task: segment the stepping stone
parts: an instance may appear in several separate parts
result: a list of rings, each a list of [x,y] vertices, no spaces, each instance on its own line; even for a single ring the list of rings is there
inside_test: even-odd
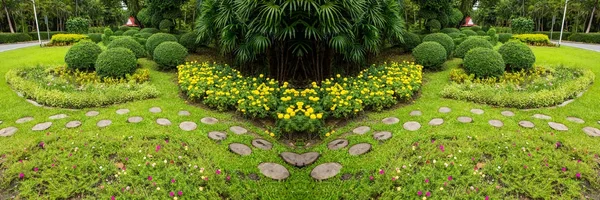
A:
[[[457,119],[459,122],[466,123],[472,123],[473,121],[473,119],[469,117],[461,116],[462,117],[458,117]]]
[[[18,130],[18,128],[14,127],[5,127],[7,128],[0,129],[0,137],[8,137],[14,135]]]
[[[574,99],[570,99],[572,100],[568,100],[564,102],[557,106],[559,107],[563,107],[575,101]]]
[[[158,118],[156,121],[157,124],[164,126],[170,126],[172,124],[171,121],[165,118]]]
[[[471,113],[479,115],[484,114],[484,111],[481,109],[471,109],[470,111]]]
[[[317,180],[325,180],[333,177],[337,175],[340,171],[342,167],[342,165],[338,163],[325,163],[319,165],[312,170],[310,174],[312,178],[316,179]]]
[[[298,154],[291,152],[282,152],[280,155],[283,159],[286,162],[297,167],[302,167],[307,166],[313,163],[319,158],[320,154],[316,152],[310,152],[302,154]]]
[[[227,138],[227,134],[223,132],[216,131],[212,131],[208,133],[208,137],[214,140],[219,141],[225,140]]]
[[[344,139],[338,139],[334,140],[327,145],[330,150],[337,150],[346,147],[348,144],[349,143],[348,140]]]
[[[355,156],[364,154],[370,151],[372,145],[368,143],[359,143],[349,148],[349,153],[351,156]]]
[[[443,124],[444,122],[445,121],[441,118],[435,118],[431,120],[428,124],[432,126],[438,126]]]
[[[208,125],[212,125],[217,123],[218,121],[218,119],[211,117],[205,117],[201,119],[201,122]]]
[[[34,118],[32,117],[24,117],[22,118],[21,118],[15,121],[15,123],[20,124],[26,123],[34,120]]]
[[[32,128],[32,131],[41,131],[46,130],[51,127],[52,123],[53,122],[43,122],[45,123],[41,123],[36,125]]]
[[[262,163],[258,165],[258,168],[263,175],[272,179],[277,180],[283,180],[289,177],[290,175],[289,171],[283,166],[279,164],[275,163]]]
[[[412,121],[410,121],[405,123],[404,122],[403,127],[404,129],[410,131],[416,131],[420,129],[421,127],[421,126],[418,122]]]
[[[373,135],[374,139],[379,141],[383,141],[388,139],[392,137],[392,133],[388,131],[381,131],[383,132],[378,132]]]
[[[447,113],[451,112],[451,109],[447,107],[440,107],[438,111],[438,112],[443,113]]]
[[[230,151],[231,151],[239,155],[243,156],[250,155],[252,152],[251,148],[246,145],[239,143],[231,143],[229,146]]]
[[[122,115],[129,113],[131,111],[128,109],[120,109],[116,111],[117,114]]]
[[[138,123],[142,121],[143,119],[142,117],[136,116],[134,117],[129,117],[127,121],[129,123]]]
[[[68,116],[65,114],[58,114],[56,115],[50,116],[49,119],[54,120],[67,118]]]
[[[534,128],[535,126],[532,122],[528,121],[520,121],[519,124],[521,127],[528,128]]]
[[[504,125],[502,121],[498,120],[489,120],[488,123],[492,126],[499,128],[503,127]]]
[[[596,128],[592,127],[586,127],[582,129],[587,135],[594,137],[600,137],[600,130]]]
[[[110,120],[102,120],[98,121],[96,125],[98,126],[96,127],[102,128],[106,127],[112,124],[112,121]]]
[[[82,122],[80,121],[72,121],[68,122],[66,125],[65,124],[66,128],[76,128],[82,125]]]
[[[580,124],[582,124],[586,122],[582,119],[575,117],[567,117],[567,119],[568,121]]]
[[[181,123],[180,122],[179,128],[184,131],[192,131],[196,129],[197,128],[197,124],[194,122],[186,121]]]
[[[37,107],[41,107],[44,106],[35,101],[28,99],[26,99],[27,102]]]
[[[548,125],[553,129],[559,131],[568,131],[568,126],[567,128],[564,124],[553,122],[548,122]]]
[[[262,139],[253,139],[251,143],[254,147],[265,150],[269,150],[272,149],[273,146],[272,143],[271,143],[266,140]]]
[[[178,114],[180,116],[189,116],[192,114],[188,111],[182,110],[183,111],[179,111]]]
[[[416,110],[412,111],[408,114],[411,116],[421,116],[422,114],[423,113],[419,110]]]
[[[99,112],[97,111],[90,111],[85,114],[87,117],[93,117],[99,115]]]
[[[382,123],[389,125],[398,123],[400,120],[398,118],[394,117],[387,117],[389,118],[384,118],[382,121]]]
[[[162,112],[162,109],[159,107],[153,107],[149,109],[149,112],[154,113],[158,113]]]
[[[546,115],[540,114],[536,114],[534,115],[533,116],[533,117],[539,119],[548,120],[552,119],[551,117]]]
[[[515,113],[511,111],[502,111],[501,114],[506,117],[511,117],[515,116]]]
[[[370,131],[370,127],[366,126],[362,126],[358,127],[354,129],[353,128],[353,133],[357,134],[362,135]]]
[[[247,133],[247,129],[244,128],[240,126],[232,126],[231,128],[230,126],[230,131],[231,131],[236,134],[239,135]]]

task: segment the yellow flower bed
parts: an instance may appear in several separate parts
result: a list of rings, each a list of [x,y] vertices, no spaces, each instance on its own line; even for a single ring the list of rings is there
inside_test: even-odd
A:
[[[56,34],[54,35],[53,35],[48,45],[51,46],[66,46],[71,45],[83,40],[89,40],[89,38],[87,35],[77,34]]]
[[[549,38],[548,35],[542,34],[520,34],[518,35],[514,35],[513,34],[512,39],[518,40],[524,43],[535,46],[552,46],[553,44],[551,43]]]

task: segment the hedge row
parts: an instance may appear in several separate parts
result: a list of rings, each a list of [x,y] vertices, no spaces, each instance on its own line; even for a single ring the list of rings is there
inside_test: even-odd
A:
[[[534,33],[538,34],[542,34],[546,35],[552,40],[558,40],[560,37],[560,31],[555,31],[551,33],[550,31],[539,31]],[[570,32],[563,32],[563,36],[562,38],[563,40],[567,40],[572,33]]]
[[[23,42],[32,40],[31,36],[25,33],[0,33],[0,44],[9,43]]]
[[[581,42],[588,43],[600,43],[600,33],[573,33],[575,34],[571,34],[568,38],[569,41]]]

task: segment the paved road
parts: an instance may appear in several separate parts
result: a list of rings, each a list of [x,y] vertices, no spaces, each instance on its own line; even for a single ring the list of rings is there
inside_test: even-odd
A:
[[[21,43],[11,44],[0,44],[0,52],[2,52],[17,49],[33,46],[39,45],[39,43],[38,41],[34,41],[34,42]],[[48,41],[43,41],[41,42],[45,43]]]
[[[600,44],[595,44],[581,43],[565,41],[563,41],[562,40],[561,45],[578,48],[600,52]],[[559,42],[556,40],[551,41],[556,44]]]

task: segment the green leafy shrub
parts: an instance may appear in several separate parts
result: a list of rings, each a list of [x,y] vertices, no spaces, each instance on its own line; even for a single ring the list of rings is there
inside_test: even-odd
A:
[[[25,33],[0,33],[0,44],[9,43],[23,42],[32,40],[32,37],[29,35]]]
[[[473,26],[469,28],[471,29],[471,30],[475,32],[482,31],[481,27],[477,26]]]
[[[433,33],[435,34],[430,34],[428,35],[423,38],[423,42],[431,41],[436,42],[442,45],[446,51],[447,55],[448,59],[449,58],[454,50],[455,47],[453,39],[449,36],[445,34],[441,33]]]
[[[458,38],[454,38],[453,41],[456,47],[457,46],[463,43],[467,38],[468,37],[460,37]]]
[[[179,65],[184,63],[187,56],[188,52],[186,48],[180,44],[176,42],[171,42],[167,41],[169,42],[164,42],[157,46],[153,53],[153,57],[154,61],[158,64],[161,69],[175,69]]]
[[[568,40],[572,41],[588,43],[600,43],[600,33],[572,33],[568,38]],[[564,34],[563,36],[563,40],[565,38]]]
[[[475,48],[480,48],[478,47],[484,48],[493,49],[493,46],[486,40],[480,38],[476,38],[472,37],[467,39],[459,45],[456,49],[454,53],[454,56],[460,58],[464,58],[467,53],[471,50]]]
[[[84,41],[77,43],[70,48],[67,52],[64,58],[68,68],[74,70],[78,69],[79,70],[87,70],[94,69],[94,66],[99,54],[102,53],[102,49],[98,45],[93,42],[87,41]]]
[[[495,27],[495,28],[497,31],[497,33],[512,33],[512,29],[509,27]]]
[[[104,45],[108,45],[110,42],[110,37],[114,35],[114,33],[110,28],[106,28],[105,30],[104,28],[104,34],[102,36],[102,40],[104,44]]]
[[[147,27],[152,25],[151,22],[152,17],[149,8],[142,8],[137,14],[137,18],[139,22],[144,26],[142,27]]]
[[[456,28],[442,28],[440,32],[448,34],[451,33],[455,33],[460,32],[460,30]]]
[[[77,34],[55,34],[57,35],[53,35],[50,41],[47,45],[50,46],[66,46],[74,44],[83,40],[89,40],[89,38],[87,35]]]
[[[168,19],[165,19],[161,21],[159,25],[159,29],[166,32],[171,32],[173,30],[174,26],[173,22],[172,21]]]
[[[487,32],[487,36],[491,37],[490,38],[490,41],[493,46],[495,46],[497,44],[498,40],[498,35],[496,33],[496,29],[492,28],[489,28]]]
[[[150,33],[141,32],[136,34],[135,33],[134,37],[139,38],[143,38],[147,39],[154,34]]]
[[[141,29],[140,32],[141,33],[149,33],[153,34],[161,32],[160,31],[160,30],[156,28],[143,28],[145,29]]]
[[[446,60],[447,54],[445,48],[440,44],[436,42],[433,42],[424,42],[414,48],[412,54],[417,64],[424,66],[424,68],[434,70],[438,70],[442,68],[442,66]]]
[[[553,46],[553,45],[550,41],[547,35],[541,34],[521,34],[519,35],[513,35],[512,39],[515,39],[527,44],[535,46]]]
[[[40,32],[40,38],[43,40],[47,40],[51,39],[52,36],[58,34],[65,34],[68,32],[58,31],[51,31],[49,32]],[[38,40],[38,36],[36,32],[32,32],[28,34],[31,36],[32,40]]]
[[[510,20],[512,21],[511,22],[511,26],[513,33],[521,34],[525,33],[529,33],[533,32],[534,27],[534,23],[533,20],[527,18],[521,17]]]
[[[459,25],[462,21],[464,16],[462,12],[458,9],[457,8],[453,8],[451,13],[449,17],[449,21],[448,25],[451,27],[455,27]]]
[[[123,36],[124,32],[124,31],[119,30],[114,32],[114,36]]]
[[[134,53],[130,50],[125,48],[112,48],[108,49],[100,54],[95,64],[95,68],[98,75],[103,78],[106,77],[118,78],[125,77],[126,75],[134,73],[137,67],[137,60]]]
[[[559,40],[560,36],[560,31],[552,31],[554,32],[546,31],[536,31],[535,34],[542,34],[546,35],[552,40]],[[569,40],[566,38],[568,38],[574,33],[568,32],[563,32],[562,40]],[[584,33],[579,33],[582,34]]]
[[[504,43],[508,42],[512,37],[512,34],[510,33],[500,33],[499,35],[498,33],[498,38],[499,42]]]
[[[454,39],[459,38],[465,38],[468,36],[461,32],[454,32],[452,33],[448,33],[447,35]]]
[[[127,31],[131,29],[129,26],[122,25],[124,26],[120,26],[118,27],[118,31],[126,32]]]
[[[435,19],[433,19],[429,20],[426,24],[426,28],[431,32],[436,32],[440,30],[442,26],[440,22],[441,21],[439,21]]]
[[[197,37],[195,33],[191,32],[190,33],[186,33],[182,35],[179,39],[179,42],[180,44],[188,49],[188,51],[194,51],[198,46],[196,39]]]
[[[400,46],[406,50],[409,51],[411,51],[417,46],[421,43],[421,38],[417,34],[410,32],[406,32],[404,35],[404,41]]]
[[[70,33],[72,33],[83,34],[88,32],[89,24],[89,20],[79,17],[75,17],[67,20],[67,22],[65,23],[67,31]]]
[[[480,36],[486,36],[487,35],[485,31],[481,30],[480,31],[476,31],[477,35]]]
[[[107,27],[89,27],[88,29],[88,33],[98,33],[102,34]]]
[[[107,47],[108,49],[117,48],[125,48],[130,50],[135,54],[136,58],[140,58],[148,56],[143,46],[131,37],[123,37],[114,40],[110,42],[110,43]]]
[[[144,47],[147,41],[147,39],[143,38],[136,37],[134,38],[136,42],[137,42]]]
[[[123,34],[123,36],[133,36],[138,33],[140,32],[137,30],[127,30],[129,31],[125,31]]]
[[[86,35],[90,38],[91,42],[92,41],[96,43],[98,43],[102,41],[102,34],[98,33],[91,33]]]
[[[504,74],[505,64],[500,54],[492,49],[478,47],[471,50],[466,53],[463,64],[465,71],[469,74],[474,74],[478,78],[496,77],[500,77]]]
[[[507,68],[513,70],[511,71],[527,70],[531,69],[536,59],[534,54],[530,48],[526,45],[520,42],[516,41],[510,41],[501,46],[498,51],[502,56]]]
[[[468,36],[477,36],[478,34],[474,31],[466,29],[467,30],[462,30],[461,32]]]
[[[164,42],[173,41],[173,42],[177,42],[177,41],[176,37],[170,34],[164,33],[158,33],[149,37],[146,42],[146,49],[150,56],[154,54],[154,49],[159,45]]]

